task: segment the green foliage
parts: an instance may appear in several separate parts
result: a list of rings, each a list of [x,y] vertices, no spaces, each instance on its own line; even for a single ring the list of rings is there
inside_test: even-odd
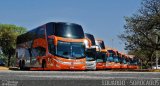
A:
[[[3,46],[7,47],[11,47],[10,46],[15,48],[16,40],[17,36],[27,31],[26,30],[26,29],[22,27],[19,27],[14,25],[4,24],[0,24],[0,42],[1,40],[0,45],[3,49]]]
[[[0,54],[0,60],[1,60],[6,63],[7,63],[7,59],[5,55],[4,54]]]
[[[16,40],[17,36],[26,32],[26,28],[17,26],[16,25],[6,24],[0,24],[0,45],[4,54],[4,55],[8,56],[8,66],[10,65],[10,61],[11,55],[12,57],[15,53],[16,44]]]
[[[141,4],[142,5],[140,9],[138,9],[138,13],[134,14],[130,17],[125,17],[126,24],[124,25],[125,31],[124,33],[119,36],[124,42],[125,40],[126,49],[133,53],[134,54],[142,60],[145,65],[149,65],[147,64],[150,63],[151,59],[153,60],[155,55],[153,55],[155,51],[160,50],[160,0],[143,0]]]

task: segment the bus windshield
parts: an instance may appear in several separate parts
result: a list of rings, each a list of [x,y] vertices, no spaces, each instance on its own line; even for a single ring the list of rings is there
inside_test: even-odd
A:
[[[110,57],[110,55],[107,59],[107,61],[112,62],[113,62],[113,57]]]
[[[112,50],[108,50],[109,54],[109,58],[108,56],[107,61],[113,62],[114,61],[113,56],[114,58],[115,54]]]
[[[124,57],[122,57],[121,60],[122,63],[125,64],[127,63]]]
[[[137,65],[138,63],[138,61],[134,59],[132,60],[132,64],[133,64]]]
[[[128,57],[126,60],[127,64],[131,64],[131,61]]]
[[[102,53],[103,52],[98,52],[96,59],[97,62],[105,62],[105,60],[106,54]]]
[[[119,62],[119,58],[113,50],[109,50],[107,51],[111,54],[110,55],[109,57],[111,58],[111,61],[118,62]]]
[[[118,56],[115,56],[114,58],[114,62],[119,62],[119,60]]]
[[[86,60],[89,61],[95,61],[95,57],[88,55],[86,55]]]
[[[95,61],[96,57],[96,49],[88,49],[86,52],[86,60],[89,61]]]
[[[102,58],[98,56],[96,59],[96,62],[103,62],[103,59]]]
[[[83,43],[79,43],[67,42],[58,41],[57,48],[57,55],[62,57],[72,59],[76,58],[80,58],[84,57],[84,49],[85,51],[84,44]]]
[[[110,50],[108,50],[109,54],[109,57],[113,57],[116,56],[114,51]]]
[[[104,62],[106,62],[106,61],[108,57],[106,53],[107,52],[101,52],[101,55]]]
[[[57,23],[55,26],[55,32],[54,32],[56,36],[64,37],[69,38],[76,38],[77,40],[77,38],[81,39],[79,38],[84,38],[84,33],[82,27],[80,25],[69,23]]]

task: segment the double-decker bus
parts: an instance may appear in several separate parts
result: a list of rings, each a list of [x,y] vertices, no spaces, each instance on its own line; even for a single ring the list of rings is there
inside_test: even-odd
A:
[[[116,54],[114,58],[114,61],[115,63],[112,68],[115,69],[120,69],[121,66],[120,61],[120,56],[121,56],[119,52],[115,49],[114,50],[114,51]]]
[[[113,59],[112,62],[112,69],[119,69],[120,67],[120,59],[118,51],[115,49],[112,49],[108,50],[109,54],[113,54],[109,56],[109,58]]]
[[[97,52],[96,63],[96,69],[106,69],[106,60],[108,57],[108,53],[106,49],[105,50],[105,45],[103,40],[97,39],[96,40],[96,46],[97,44],[100,48],[100,52]]]
[[[106,46],[106,49],[109,54],[107,55],[109,55],[106,61],[106,69],[112,69],[112,67],[114,64],[114,58],[113,58],[115,54],[114,53],[111,48],[110,48]]]
[[[139,69],[139,59],[135,57],[133,62],[134,62],[135,67],[133,68],[138,69]]]
[[[30,68],[48,70],[85,70],[86,63],[85,50],[85,43],[84,45],[85,38],[84,34],[83,29],[80,25],[74,23],[58,22],[49,22],[30,31],[17,37],[16,52],[17,62],[17,66],[21,67],[19,68],[21,69]]]
[[[134,58],[134,55],[129,55],[130,64],[128,68],[131,69],[138,69],[139,68],[138,64],[138,60],[135,56]]]
[[[131,59],[127,54],[126,56],[127,68],[128,69],[132,69],[131,60]]]
[[[122,65],[121,61],[122,55],[119,51],[115,50],[117,54],[117,57],[115,57],[116,63],[115,65],[117,66],[114,68],[120,69]]]
[[[86,43],[86,50],[87,48],[86,53],[86,69],[89,70],[96,70],[96,54],[97,52],[96,51],[97,47],[95,43],[95,39],[93,35],[88,33],[85,33],[86,40],[85,45]]]
[[[121,56],[120,61],[121,65],[121,69],[127,69],[127,68],[126,55],[124,53],[120,53]]]

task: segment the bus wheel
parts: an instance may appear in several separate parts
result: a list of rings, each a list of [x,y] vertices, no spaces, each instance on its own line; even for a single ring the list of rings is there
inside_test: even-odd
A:
[[[19,63],[19,67],[21,71],[22,69],[22,63],[20,59]]]
[[[21,68],[19,69],[24,70],[25,70],[25,62],[24,59],[21,63]]]
[[[42,63],[42,65],[43,71],[45,67],[46,69],[46,62],[43,58]]]

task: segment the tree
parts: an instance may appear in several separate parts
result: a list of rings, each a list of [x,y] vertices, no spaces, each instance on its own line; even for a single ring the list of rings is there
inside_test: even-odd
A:
[[[149,61],[146,59],[149,59],[155,51],[160,50],[160,17],[160,0],[143,0],[141,4],[141,7],[136,14],[134,14],[130,17],[125,17],[126,24],[124,26],[125,30],[124,33],[119,36],[124,42],[125,40],[126,49],[132,51],[134,51],[134,53],[138,52],[139,54],[137,55],[142,56],[142,54],[144,58],[142,59],[145,61]]]
[[[24,33],[25,31],[26,33],[26,28],[17,26],[16,25],[6,24],[0,24],[0,45],[3,52],[8,58],[8,66],[10,66],[10,62],[11,56],[13,56],[15,54],[16,40],[17,36]]]

